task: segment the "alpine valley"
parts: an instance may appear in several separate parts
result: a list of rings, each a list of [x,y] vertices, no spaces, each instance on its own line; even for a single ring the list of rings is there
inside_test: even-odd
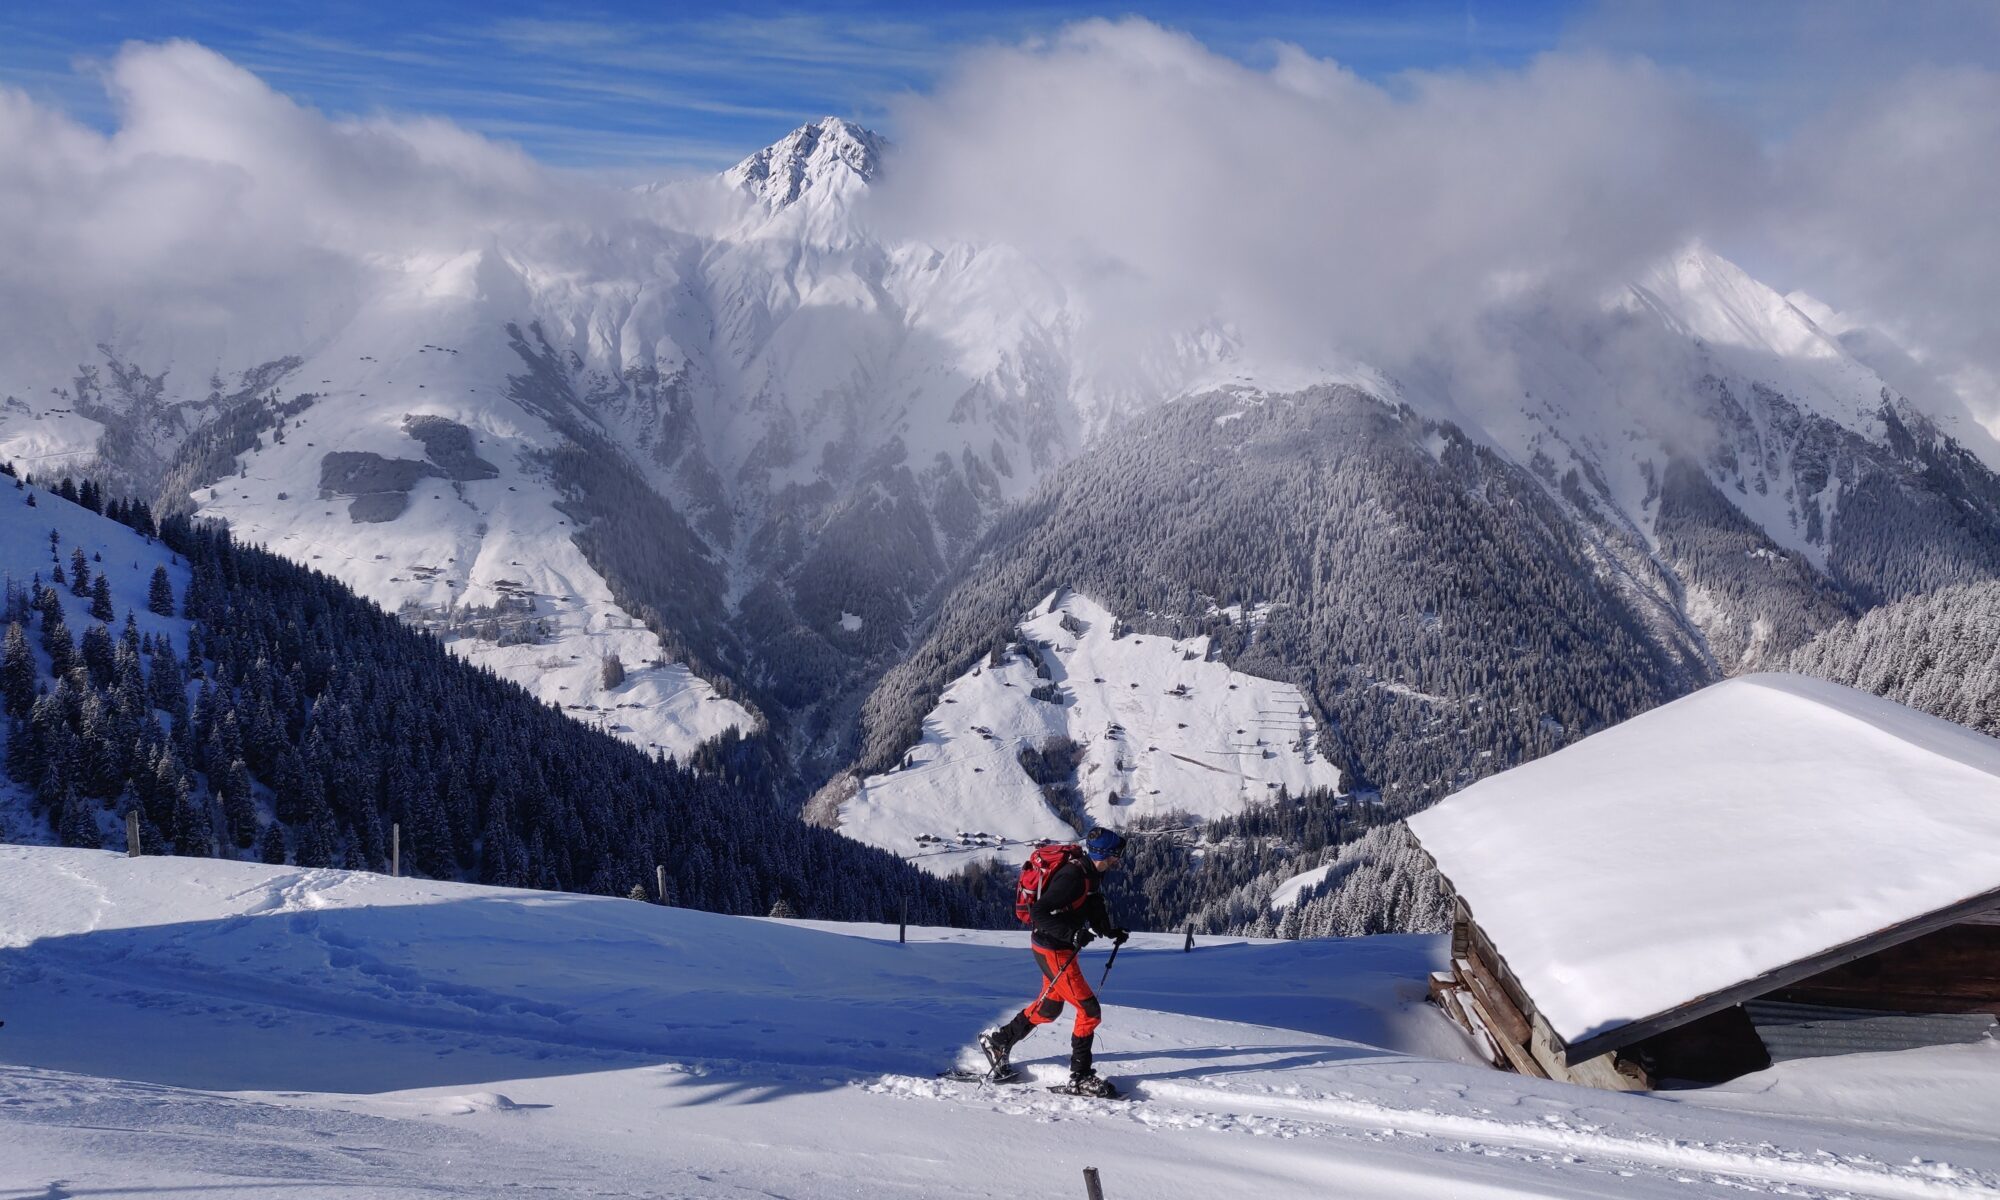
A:
[[[1251,929],[1286,876],[1345,863],[1312,887],[1369,893],[1367,927],[1433,924],[1435,897],[1381,900],[1406,848],[1391,821],[1469,783],[1731,674],[1782,664],[1819,634],[1883,605],[2000,577],[2000,444],[1875,333],[1766,286],[1700,244],[1687,246],[1585,310],[1513,306],[1476,330],[1477,378],[1463,349],[1391,362],[1306,362],[1267,353],[1226,321],[1155,330],[1140,353],[1112,354],[1090,336],[1093,314],[1051,271],[1006,246],[882,234],[869,198],[898,168],[893,145],[831,117],[797,130],[716,178],[641,188],[591,234],[496,237],[451,256],[378,257],[353,303],[298,328],[225,312],[210,339],[160,331],[143,311],[29,317],[32,334],[0,344],[0,457],[45,483],[73,473],[171,515],[224,521],[235,538],[325,573],[548,704],[656,756],[700,763],[704,744],[748,747],[791,808],[940,872],[1019,857],[1019,843],[1096,821],[1178,832],[1145,850],[1200,869],[1137,875],[1155,919]],[[23,585],[41,561],[5,566]]]

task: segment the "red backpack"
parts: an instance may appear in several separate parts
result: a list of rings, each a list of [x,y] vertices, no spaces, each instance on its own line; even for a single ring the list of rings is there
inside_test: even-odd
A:
[[[1033,905],[1038,902],[1048,879],[1065,864],[1083,861],[1084,849],[1078,844],[1052,844],[1036,848],[1022,867],[1018,886],[1015,913],[1020,923],[1030,925],[1034,923]],[[1087,885],[1085,891],[1069,908],[1080,907],[1090,892]]]

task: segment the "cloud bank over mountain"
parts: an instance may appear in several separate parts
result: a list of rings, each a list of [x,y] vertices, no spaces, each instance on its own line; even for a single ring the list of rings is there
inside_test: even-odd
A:
[[[872,218],[885,228],[945,239],[1007,241],[1045,263],[1084,301],[1114,353],[1127,338],[1223,319],[1248,346],[1303,359],[1349,354],[1396,363],[1458,343],[1491,311],[1585,306],[1687,241],[1700,238],[1898,339],[1990,422],[2000,425],[2000,357],[1988,330],[2000,288],[2000,76],[1971,66],[1859,81],[1849,101],[1772,145],[1680,71],[1585,51],[1546,54],[1523,69],[1413,74],[1373,83],[1331,61],[1279,46],[1267,67],[1250,66],[1142,19],[1079,22],[1044,40],[971,52],[929,93],[906,98],[890,131],[898,145]],[[385,263],[549,241],[614,256],[627,223],[701,226],[697,187],[636,194],[546,168],[516,149],[432,117],[332,117],[295,103],[231,61],[189,42],[128,46],[104,71],[119,117],[108,135],[0,88],[0,300],[20,316],[19,342],[64,328],[115,341],[143,313],[147,343],[185,363],[291,352],[329,326]]]
[[[2000,222],[1988,200],[2000,183],[2000,76],[1969,68],[1882,80],[1775,146],[1707,99],[1694,78],[1638,60],[1582,52],[1545,55],[1521,71],[1408,75],[1385,87],[1287,46],[1262,70],[1213,53],[1191,38],[1131,19],[1081,23],[1044,42],[977,51],[933,94],[909,98],[898,113],[904,156],[891,187],[892,214],[912,227],[1009,241],[1060,267],[1109,320],[1149,325],[1221,310],[1249,332],[1310,354],[1335,344],[1393,362],[1460,340],[1495,306],[1588,304],[1690,239],[1721,245],[1890,333],[1923,355],[1988,421],[2000,421],[1988,316],[2000,306]]]
[[[1752,141],[1692,101],[1672,79],[1646,65],[1575,56],[1545,58],[1522,72],[1412,76],[1393,92],[1289,47],[1261,71],[1212,53],[1193,39],[1138,20],[1080,23],[1048,43],[977,52],[936,95],[914,98],[900,112],[904,155],[885,197],[893,214],[920,229],[1008,242],[1053,265],[1086,290],[1100,313],[1149,325],[1197,321],[1219,310],[1249,333],[1309,354],[1338,344],[1372,358],[1404,358],[1445,326],[1462,324],[1501,302],[1595,294],[1633,275],[1701,231],[1725,227],[1743,211],[1742,191],[1763,189],[1763,165]]]
[[[297,104],[236,64],[194,43],[128,44],[104,71],[104,83],[115,102],[119,123],[106,135],[33,103],[22,93],[0,89],[0,155],[11,165],[0,181],[0,303],[29,324],[6,340],[31,343],[41,321],[53,335],[80,329],[98,340],[119,341],[142,321],[144,347],[188,366],[206,359],[244,363],[299,350],[338,319],[384,262],[463,253],[508,230],[513,236],[611,235],[635,205],[609,188],[574,185],[511,147],[426,117],[334,118]]]

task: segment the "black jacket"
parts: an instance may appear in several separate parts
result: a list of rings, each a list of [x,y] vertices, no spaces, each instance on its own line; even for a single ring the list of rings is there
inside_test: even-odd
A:
[[[1108,936],[1115,927],[1111,921],[1101,889],[1102,876],[1087,858],[1060,867],[1046,880],[1040,899],[1030,907],[1033,918],[1033,943],[1046,949],[1067,951],[1075,948],[1075,934],[1086,925],[1098,934]],[[1087,896],[1081,905],[1070,907],[1087,892]]]

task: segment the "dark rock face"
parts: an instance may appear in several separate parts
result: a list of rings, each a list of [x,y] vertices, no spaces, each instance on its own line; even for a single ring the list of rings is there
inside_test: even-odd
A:
[[[402,492],[375,492],[357,496],[350,502],[348,510],[351,521],[355,523],[382,523],[394,520],[407,510],[409,503],[408,493]]]
[[[477,456],[471,431],[460,423],[434,415],[412,415],[404,418],[403,431],[424,446],[426,457],[444,473],[444,477],[456,481],[467,481],[496,478],[499,472],[496,467]]]
[[[394,520],[408,508],[408,491],[420,480],[438,475],[438,471],[427,462],[389,458],[368,451],[330,451],[322,457],[320,487],[323,499],[338,495],[352,497],[349,507],[350,519],[356,523],[380,523]]]
[[[392,459],[367,451],[330,451],[322,457],[320,487],[323,493],[352,496],[378,492],[408,492],[417,481],[435,474],[429,464],[418,460]]]

